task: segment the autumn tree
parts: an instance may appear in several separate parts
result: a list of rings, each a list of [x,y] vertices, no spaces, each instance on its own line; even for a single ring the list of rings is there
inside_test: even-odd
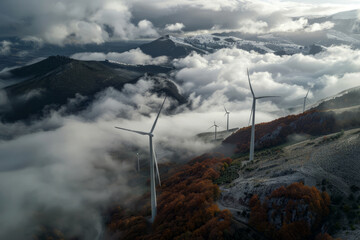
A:
[[[254,194],[249,203],[251,210],[249,224],[256,228],[259,231],[274,239],[287,240],[293,240],[312,239],[315,232],[320,228],[323,221],[329,213],[330,198],[326,192],[321,192],[315,187],[306,186],[302,183],[294,183],[286,187],[281,187],[276,189],[261,202],[258,196]]]
[[[224,239],[224,231],[230,227],[232,216],[228,210],[221,211],[215,203],[220,195],[220,191],[218,186],[213,181],[219,178],[221,169],[225,166],[231,163],[231,159],[218,154],[205,154],[192,160],[174,173],[162,183],[158,200],[158,212],[155,220],[150,229],[144,217],[132,215],[128,216],[118,209],[118,214],[113,214],[108,226],[110,232],[119,234],[121,239],[186,239]]]

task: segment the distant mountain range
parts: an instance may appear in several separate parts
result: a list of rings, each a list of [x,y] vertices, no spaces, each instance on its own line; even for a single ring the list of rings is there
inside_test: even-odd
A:
[[[89,44],[82,46],[70,46],[60,47],[52,45],[37,46],[31,43],[22,41],[14,38],[3,39],[14,43],[11,51],[11,55],[7,56],[2,56],[0,60],[0,70],[6,67],[21,66],[35,59],[56,55],[70,56],[76,53],[83,52],[100,52],[105,53],[112,52],[116,52],[120,53],[132,49],[139,48],[145,53],[153,57],[164,56],[168,56],[170,59],[184,57],[194,51],[201,54],[215,51],[222,48],[232,47],[242,49],[248,51],[255,51],[261,53],[274,53],[278,55],[289,55],[298,53],[307,54],[315,54],[321,51],[325,47],[333,45],[350,45],[354,48],[360,48],[360,22],[357,9],[352,11],[342,12],[330,16],[312,17],[303,17],[310,27],[306,31],[282,32],[274,32],[261,34],[247,34],[235,31],[231,32],[221,32],[210,34],[200,34],[192,36],[183,36],[179,35],[173,36],[167,35],[159,38],[151,42],[145,41],[111,42],[98,45],[94,44]],[[298,17],[293,19],[294,21],[301,19]]]
[[[273,53],[279,55],[290,55],[298,53],[306,54],[316,54],[322,51],[324,47],[335,45],[349,44],[355,48],[360,48],[360,21],[357,16],[357,11],[342,12],[328,17],[308,18],[308,25],[320,26],[326,24],[334,24],[331,28],[315,31],[278,32],[263,34],[246,34],[239,32],[229,32],[210,34],[200,34],[192,36],[173,36],[167,35],[149,43],[141,45],[140,48],[143,52],[154,57],[165,55],[171,58],[176,58],[183,57],[194,51],[198,53],[210,53],[222,48],[236,48],[248,51],[254,51],[262,54],[269,53]]]
[[[1,109],[0,116],[3,121],[14,121],[28,119],[41,116],[51,109],[57,109],[62,105],[66,104],[69,99],[75,97],[79,94],[87,99],[79,106],[71,111],[78,111],[87,106],[96,93],[109,87],[113,87],[119,90],[127,83],[133,84],[146,73],[150,75],[169,72],[172,68],[148,65],[149,66],[126,65],[113,63],[106,61],[102,62],[94,61],[80,61],[61,56],[52,56],[40,62],[27,66],[11,70],[9,75],[2,81],[18,79],[19,83],[3,88],[9,99],[9,104],[6,108]],[[164,93],[175,99],[181,104],[186,102],[185,98],[179,94],[176,85],[166,78],[154,77],[155,86],[153,90],[156,93]]]

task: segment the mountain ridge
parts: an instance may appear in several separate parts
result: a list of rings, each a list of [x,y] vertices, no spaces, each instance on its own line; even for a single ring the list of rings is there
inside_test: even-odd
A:
[[[44,60],[34,64],[12,70],[13,76],[25,79],[15,84],[8,86],[3,89],[6,93],[9,99],[11,111],[2,112],[1,120],[11,122],[30,118],[43,115],[43,111],[47,105],[51,109],[56,108],[67,103],[68,99],[73,98],[78,94],[89,99],[78,108],[81,109],[88,105],[96,93],[110,87],[121,90],[125,83],[134,84],[148,72],[149,76],[168,72],[172,68],[167,68],[148,66],[132,66],[113,64],[108,62],[86,61],[76,60],[60,56],[52,56]],[[181,104],[185,103],[186,99],[180,94],[175,84],[168,79],[158,78],[155,81],[157,87],[152,90],[155,92],[164,93],[172,97]]]

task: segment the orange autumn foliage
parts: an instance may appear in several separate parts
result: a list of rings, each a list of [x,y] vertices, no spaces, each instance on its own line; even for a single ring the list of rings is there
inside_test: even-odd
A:
[[[251,199],[249,203],[251,210],[249,224],[256,228],[257,230],[274,239],[287,240],[292,240],[313,239],[313,233],[317,231],[321,226],[321,224],[325,218],[329,213],[330,198],[326,192],[321,192],[314,187],[303,186],[303,183],[294,183],[286,187],[282,187],[275,189],[262,203],[257,195],[254,195]]]
[[[163,182],[158,197],[158,209],[157,216],[151,230],[145,222],[144,216],[119,216],[124,215],[120,210],[117,215],[113,214],[112,218],[108,225],[110,232],[119,234],[119,239],[203,239],[223,239],[225,230],[229,228],[231,224],[231,213],[227,210],[221,211],[215,203],[220,194],[219,187],[212,181],[220,176],[220,171],[224,163],[231,164],[231,158],[224,158],[220,155],[212,155],[206,154],[192,160]]]

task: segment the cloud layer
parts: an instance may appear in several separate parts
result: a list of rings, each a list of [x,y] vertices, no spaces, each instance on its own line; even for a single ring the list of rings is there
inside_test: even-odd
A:
[[[323,52],[316,55],[307,55],[297,54],[290,56],[279,56],[272,54],[263,55],[253,52],[249,52],[238,49],[222,49],[212,54],[205,55],[193,54],[185,58],[174,61],[174,66],[179,70],[172,76],[181,83],[185,92],[188,92],[198,105],[198,110],[207,111],[214,106],[220,108],[225,104],[231,104],[231,108],[237,111],[249,109],[251,104],[251,96],[247,80],[246,69],[249,68],[254,90],[258,96],[271,95],[280,95],[281,99],[269,100],[257,106],[262,110],[269,109],[275,111],[299,104],[298,100],[304,97],[309,87],[311,87],[310,97],[315,101],[352,87],[358,86],[359,82],[355,76],[360,76],[359,66],[360,51],[354,50],[347,46],[339,46],[337,47],[330,47]],[[268,104],[274,105],[269,108]]]
[[[12,124],[0,124],[1,133],[0,144],[0,192],[2,213],[0,217],[0,239],[24,239],[30,234],[34,234],[40,226],[54,227],[71,236],[80,236],[84,239],[97,239],[103,232],[103,221],[101,214],[113,201],[129,207],[134,198],[147,191],[146,182],[149,172],[144,170],[140,175],[135,174],[136,152],[140,152],[142,169],[148,168],[148,138],[117,130],[113,126],[119,126],[148,131],[152,125],[158,109],[163,99],[149,93],[154,84],[150,81],[140,80],[136,85],[125,85],[124,89],[120,92],[112,88],[107,89],[96,96],[95,102],[82,112],[76,115],[66,116],[61,115],[64,109],[53,113],[45,119],[28,124],[19,122]],[[190,123],[181,123],[186,117],[173,118],[162,115],[155,131],[155,143],[159,162],[182,161],[210,149],[213,145],[204,143],[194,138],[194,126]],[[69,106],[78,100],[74,99],[69,102]],[[164,113],[170,103],[166,102]],[[180,123],[183,128],[176,128]]]

